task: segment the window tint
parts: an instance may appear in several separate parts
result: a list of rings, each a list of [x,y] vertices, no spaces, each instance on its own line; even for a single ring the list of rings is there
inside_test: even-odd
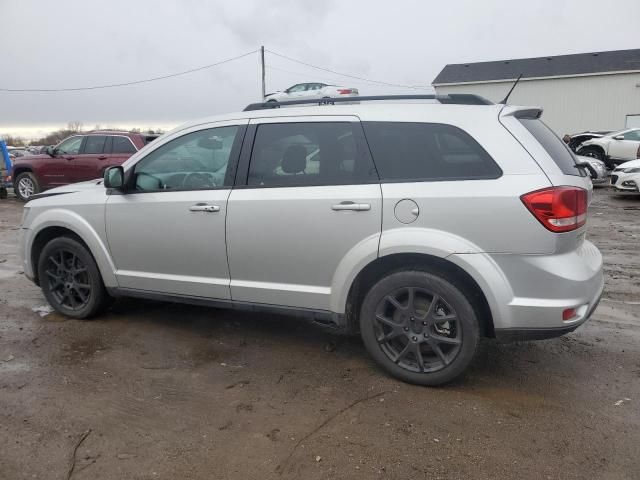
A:
[[[563,174],[568,175],[581,176],[581,171],[575,167],[576,163],[573,155],[565,143],[560,140],[551,129],[544,124],[541,120],[535,119],[520,119],[520,121],[525,127],[535,138],[547,152],[559,168]]]
[[[104,148],[105,144],[106,136],[89,135],[85,144],[84,150],[83,154],[100,154],[104,152]]]
[[[224,185],[226,171],[231,152],[238,129],[237,125],[203,130],[187,134],[173,140],[153,151],[138,163],[135,168],[135,185],[137,190],[144,191],[171,190],[199,190],[215,188]]]
[[[135,153],[137,150],[128,137],[118,136],[112,136],[112,153]]]
[[[640,130],[635,130],[637,131],[630,131],[625,133],[624,136],[624,140],[639,141],[640,141]]]
[[[84,136],[74,136],[65,140],[59,144],[56,148],[59,154],[76,154],[79,152]]]
[[[364,122],[363,125],[376,167],[383,181],[415,181],[498,178],[503,173],[498,166],[489,155],[472,137],[462,130],[454,126],[442,124],[391,122]]]
[[[359,142],[352,124],[348,122],[333,123],[329,122],[313,123],[262,124],[258,126],[252,153],[247,184],[258,186],[291,186],[369,183],[378,181],[374,166],[363,148],[358,148]]]

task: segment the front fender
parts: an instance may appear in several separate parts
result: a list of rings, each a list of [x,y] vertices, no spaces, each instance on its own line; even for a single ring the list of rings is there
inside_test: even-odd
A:
[[[25,235],[25,256],[23,260],[28,271],[34,272],[37,266],[31,264],[31,253],[34,241],[40,232],[51,227],[60,227],[68,229],[80,237],[89,248],[96,262],[102,276],[103,281],[106,287],[117,287],[115,272],[116,268],[111,258],[107,247],[101,237],[92,225],[86,219],[74,212],[66,209],[56,208],[46,210],[36,216],[30,223]]]

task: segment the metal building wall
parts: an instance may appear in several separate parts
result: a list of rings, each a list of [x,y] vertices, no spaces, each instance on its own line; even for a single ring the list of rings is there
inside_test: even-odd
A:
[[[625,128],[626,115],[640,114],[640,73],[626,73],[592,76],[581,76],[566,78],[521,80],[509,100],[510,104],[539,106],[544,107],[543,120],[560,135],[588,130],[617,130]],[[493,101],[499,101],[506,95],[513,82],[502,82],[435,86],[437,94],[458,93],[472,93],[481,95]]]

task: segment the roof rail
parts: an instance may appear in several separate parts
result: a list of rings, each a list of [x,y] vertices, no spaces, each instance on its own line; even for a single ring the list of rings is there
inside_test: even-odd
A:
[[[259,103],[254,103],[247,106],[243,111],[251,111],[278,108],[282,106],[287,106],[311,104],[324,105],[349,102],[353,103],[366,101],[421,100],[436,100],[443,104],[480,105],[490,105],[494,103],[480,96],[472,94],[453,94],[441,95],[429,94],[415,95],[392,95],[370,96],[340,97],[336,98],[308,99],[278,102],[274,101]]]

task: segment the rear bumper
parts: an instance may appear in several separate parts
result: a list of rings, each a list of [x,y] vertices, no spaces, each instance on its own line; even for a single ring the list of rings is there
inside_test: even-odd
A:
[[[541,340],[555,338],[572,332],[589,320],[591,316],[596,309],[600,301],[602,294],[602,288],[599,294],[589,307],[586,314],[580,320],[569,325],[550,328],[531,328],[495,329],[495,335],[497,340],[504,343],[523,341]]]

